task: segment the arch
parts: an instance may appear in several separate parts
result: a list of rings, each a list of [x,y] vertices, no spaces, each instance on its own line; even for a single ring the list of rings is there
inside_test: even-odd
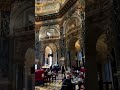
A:
[[[105,39],[106,39],[106,34],[104,32],[102,35],[101,34],[97,40],[96,45],[96,54],[97,54],[96,58],[98,63],[102,63],[106,61],[107,59],[108,50],[108,46]]]
[[[89,54],[93,54],[96,55],[97,50],[96,47],[98,43],[98,39],[99,39],[101,35],[105,32],[105,28],[104,30],[101,26],[100,28],[101,25],[93,23],[95,24],[88,26],[89,28],[86,29],[90,29],[86,31],[86,36],[87,34],[86,38],[86,42],[84,43],[89,43],[85,45],[86,49],[85,52],[88,53],[89,51]],[[103,45],[106,46],[104,45],[106,44],[101,41],[99,41],[99,43],[105,44]],[[91,50],[93,53],[90,53]],[[97,60],[94,61],[97,62]],[[95,47],[95,48],[94,49],[94,47]],[[97,56],[95,56],[95,57],[96,57]]]
[[[19,2],[21,3],[17,2],[13,4],[13,7],[11,11],[10,22],[10,35],[13,35],[14,31],[14,28],[16,27],[14,27],[17,22],[16,21],[16,20],[22,12],[26,11],[27,10],[33,9],[34,11],[34,7],[32,3],[33,2],[27,1],[23,1],[25,2]],[[18,5],[14,5],[17,3],[20,3]],[[23,27],[24,27],[24,26],[23,25]]]
[[[54,35],[58,37],[60,36],[60,32],[58,28],[56,27],[47,27],[45,28],[41,28],[39,32],[39,41],[41,38],[45,38],[46,37],[46,33],[47,31],[54,30],[53,35],[54,33],[53,37]]]
[[[68,40],[68,44],[67,45],[69,50],[72,49],[76,50],[75,49],[75,44],[78,39],[78,38],[74,36],[75,37],[72,37]]]
[[[26,53],[25,51],[25,56],[26,62],[25,60],[25,65],[31,67],[34,63],[35,56],[34,49],[30,48],[27,48]]]
[[[99,63],[105,63],[107,61],[107,57],[110,53],[112,51],[113,45],[112,45],[112,39],[113,39],[112,34],[111,34],[112,32],[110,31],[110,26],[107,25],[105,25],[103,29],[105,30],[99,34],[98,38],[97,38],[97,41],[96,41],[96,51],[97,51],[98,55],[97,55],[99,57],[99,59],[101,59],[101,62],[100,62],[100,60],[98,60],[99,61]],[[108,36],[108,35],[110,35]],[[110,33],[110,34],[109,34]],[[109,40],[108,40],[109,39]]]
[[[81,27],[81,24],[82,22],[81,22],[81,18],[78,16],[77,15],[72,16],[72,17],[67,19],[67,21],[65,21],[63,25],[64,25],[64,33],[67,33],[69,31],[67,27],[68,27],[70,21],[73,23],[76,24],[75,26],[80,26]],[[73,20],[75,20],[75,22]],[[74,27],[74,26],[73,26]]]
[[[48,45],[52,50],[53,52],[57,52],[55,51],[58,50],[58,45],[54,43],[46,43],[43,47],[43,52]]]
[[[47,55],[52,54],[53,51],[52,51],[51,47],[47,46],[45,49],[45,60],[47,60],[48,60],[49,56]],[[50,61],[50,67],[51,65],[52,61],[51,63]],[[52,58],[49,59],[52,60]],[[49,61],[47,61],[47,62],[48,62]]]
[[[78,49],[78,44],[81,44],[77,42],[79,42],[79,40],[77,36],[74,36],[72,37],[68,40],[67,47],[68,45],[68,50],[67,59],[68,59],[67,63],[71,66],[75,66],[76,67],[77,66],[78,68],[78,62],[80,61],[77,61],[78,57],[78,53],[81,51],[75,49],[77,49]],[[77,44],[77,48],[76,47],[76,42]],[[79,48],[81,48],[80,46]]]
[[[56,61],[57,62],[58,59],[57,54],[57,49],[58,49],[56,44],[52,43],[49,43],[45,44],[43,49],[45,50],[43,50],[45,54],[45,62],[47,62],[47,64],[51,66],[53,63],[54,65]],[[50,54],[52,54],[52,56],[47,56]]]

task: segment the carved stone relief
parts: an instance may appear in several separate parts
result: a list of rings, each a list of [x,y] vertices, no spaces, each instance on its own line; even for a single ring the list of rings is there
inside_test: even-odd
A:
[[[0,11],[2,12],[1,15],[1,31],[0,35],[5,36],[9,34],[10,30],[9,26],[10,20],[10,11]]]

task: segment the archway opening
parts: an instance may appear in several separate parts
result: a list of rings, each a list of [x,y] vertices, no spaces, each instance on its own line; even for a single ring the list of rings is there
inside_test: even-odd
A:
[[[78,38],[74,37],[70,40],[69,45],[69,57],[70,61],[69,59],[70,63],[70,66],[75,67],[79,67],[83,65],[83,58],[82,60],[83,56],[82,49],[81,50],[80,40],[79,42]]]
[[[99,37],[96,44],[96,52],[97,56],[96,54],[97,65],[97,69],[99,80],[98,78],[99,83],[101,81],[105,83],[100,83],[99,86],[100,90],[102,90],[104,88],[108,88],[107,84],[108,85],[112,88],[112,68],[111,64],[112,58],[111,57],[113,56],[110,55],[111,49],[110,50],[111,45],[108,45],[108,43],[107,36],[105,32],[103,32]]]
[[[75,44],[76,56],[76,58],[78,66],[79,67],[83,66],[84,61],[83,60],[83,56],[82,49],[80,45],[80,41],[78,39]]]
[[[44,58],[43,65],[48,66],[54,65],[58,63],[58,55],[57,48],[56,44],[52,43],[49,43],[45,46],[44,51],[44,56],[45,54]]]
[[[53,61],[53,53],[52,55],[53,52],[50,46],[47,46],[45,49],[45,60],[44,65],[46,66],[47,65],[51,66]]]

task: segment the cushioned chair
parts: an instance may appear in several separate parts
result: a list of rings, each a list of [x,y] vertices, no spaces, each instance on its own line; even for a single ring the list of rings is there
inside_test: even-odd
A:
[[[35,85],[39,85],[44,84],[44,77],[42,75],[44,74],[44,70],[38,70],[36,71],[35,72]]]

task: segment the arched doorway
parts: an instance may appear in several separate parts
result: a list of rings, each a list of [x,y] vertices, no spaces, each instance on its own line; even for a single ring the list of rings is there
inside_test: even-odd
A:
[[[73,67],[77,67],[75,66],[80,67],[82,64],[83,66],[82,55],[83,57],[81,47],[80,45],[80,42],[77,37],[72,37],[69,42],[68,45],[69,56],[69,60],[68,60],[70,64],[70,68],[72,66]]]
[[[47,46],[45,49],[45,65],[47,65],[51,66],[53,62],[53,53],[52,55],[53,52],[51,48],[52,47]]]
[[[43,49],[44,52],[43,57],[44,57],[42,61],[42,65],[46,65],[50,66],[58,63],[58,51],[57,53],[58,48],[56,44],[52,43],[46,43],[46,45],[44,45],[44,51]]]
[[[42,64],[43,65],[47,65],[47,64],[51,65],[56,63],[57,61],[58,63],[58,49],[59,45],[57,44],[59,44],[59,40],[60,36],[59,27],[57,25],[53,26],[55,25],[51,26],[44,26],[40,28],[38,37],[39,39],[39,44],[40,48],[39,46],[40,50],[39,48],[40,52],[40,60]]]
[[[108,41],[110,40],[107,40],[107,38],[106,31],[102,33],[99,37],[96,44],[96,52],[97,56],[96,54],[97,65],[98,77],[99,85],[99,89],[102,90],[112,90],[113,88],[113,83],[112,68],[112,64],[111,66],[112,59],[111,57],[113,57],[110,55],[111,51],[112,44],[111,42],[109,46]]]
[[[83,55],[82,50],[80,45],[80,41],[78,39],[75,43],[76,56],[78,68],[79,67],[84,65]]]

